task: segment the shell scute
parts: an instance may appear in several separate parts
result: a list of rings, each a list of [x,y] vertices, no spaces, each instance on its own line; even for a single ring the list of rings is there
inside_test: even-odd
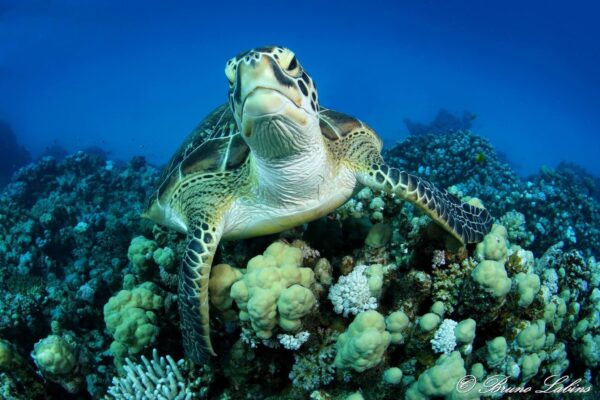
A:
[[[194,130],[174,154],[163,172],[158,190],[158,197],[184,178],[192,174],[201,173],[215,173],[239,168],[246,160],[249,154],[249,148],[239,134],[235,120],[228,104],[223,104],[210,113]]]

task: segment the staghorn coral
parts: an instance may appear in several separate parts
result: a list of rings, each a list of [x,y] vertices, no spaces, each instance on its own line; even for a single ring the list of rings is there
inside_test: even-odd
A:
[[[183,359],[176,362],[170,355],[159,357],[157,350],[153,348],[151,361],[142,355],[140,363],[135,364],[127,357],[123,376],[119,378],[113,377],[112,386],[108,388],[108,398],[116,400],[140,400],[144,399],[165,400],[190,400],[207,398],[209,380],[203,382],[201,378],[193,379]]]

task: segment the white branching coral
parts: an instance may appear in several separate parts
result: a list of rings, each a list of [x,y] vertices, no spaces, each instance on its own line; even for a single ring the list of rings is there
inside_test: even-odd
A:
[[[431,340],[432,348],[435,352],[449,354],[454,350],[457,344],[456,340],[456,336],[454,330],[458,323],[456,321],[449,319],[444,319],[435,334],[433,339]]]
[[[371,293],[369,286],[368,278],[365,274],[367,267],[366,265],[360,265],[355,267],[353,271],[346,276],[341,276],[336,284],[330,288],[328,297],[331,301],[334,307],[335,312],[346,317],[350,314],[356,315],[360,312],[378,308],[377,299]]]
[[[303,331],[295,335],[285,334],[279,334],[277,337],[282,346],[286,349],[291,350],[298,350],[309,338],[311,334],[307,331]]]
[[[126,364],[124,368],[126,375],[121,378],[113,378],[112,385],[108,390],[109,397],[116,400],[143,400],[147,399],[164,400],[191,400],[195,398],[193,392],[180,372],[178,367],[183,361],[175,362],[172,357],[168,356],[159,358],[155,348],[153,351],[153,358],[150,362],[145,356],[140,357],[142,362],[138,364],[134,364],[130,359],[126,359]]]
[[[433,251],[432,260],[432,268],[436,268],[442,266],[444,266],[446,262],[445,257],[445,251],[443,250],[435,250]]]

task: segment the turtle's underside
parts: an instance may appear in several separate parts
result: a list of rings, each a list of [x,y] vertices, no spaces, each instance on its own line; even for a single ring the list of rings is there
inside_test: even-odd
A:
[[[160,185],[150,201],[146,216],[157,222],[187,234],[189,242],[179,274],[179,300],[185,352],[192,361],[203,364],[214,353],[210,338],[208,283],[213,257],[220,240],[251,237],[279,232],[324,216],[343,204],[361,187],[368,186],[375,190],[393,193],[415,204],[462,243],[478,242],[489,231],[493,219],[484,209],[463,203],[446,191],[406,172],[387,166],[380,155],[382,144],[375,132],[356,118],[320,107],[315,85],[290,50],[280,47],[263,47],[242,53],[227,62],[225,72],[229,82],[229,102],[210,113],[175,154],[163,174]]]

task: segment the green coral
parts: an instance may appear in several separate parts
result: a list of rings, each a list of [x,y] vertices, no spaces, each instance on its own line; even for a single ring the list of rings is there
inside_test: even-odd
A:
[[[401,383],[403,375],[403,373],[401,369],[397,367],[392,367],[394,368],[389,368],[384,371],[383,380],[387,383],[393,385],[397,385]]]
[[[233,303],[233,299],[230,295],[231,286],[240,279],[242,278],[242,274],[240,270],[234,268],[227,264],[219,264],[212,267],[209,283],[209,296],[211,304],[221,311],[227,310],[231,308]]]
[[[518,305],[522,307],[528,307],[533,301],[535,297],[541,288],[539,276],[535,274],[518,273],[515,277],[515,281],[517,285],[517,288],[519,296]]]
[[[405,336],[410,326],[410,321],[408,317],[403,311],[397,311],[392,313],[385,318],[386,329],[391,335],[391,343],[396,344],[400,344],[404,343]]]
[[[464,344],[468,344],[472,343],[475,337],[476,324],[475,320],[469,318],[458,323],[454,329],[454,331],[457,342]]]
[[[136,354],[146,347],[154,344],[159,333],[157,314],[163,307],[163,298],[157,293],[157,289],[154,284],[147,282],[136,287],[131,290],[122,290],[112,297],[104,307],[104,318],[108,332],[115,338],[110,347],[113,354],[116,358],[122,358],[128,354]]]
[[[44,374],[55,375],[65,375],[73,371],[77,364],[76,354],[74,350],[62,337],[55,335],[51,335],[46,338],[41,340],[35,344],[34,349],[32,353],[32,357],[40,370]]]
[[[15,359],[16,352],[14,350],[13,346],[7,340],[0,339],[0,371],[4,371],[10,369],[14,363]]]
[[[419,318],[418,323],[418,327],[424,332],[428,332],[432,331],[437,328],[441,321],[440,316],[434,313],[427,313]]]
[[[483,241],[476,246],[476,254],[480,260],[488,260],[504,262],[507,258],[508,254],[508,242],[507,240],[508,234],[504,226],[495,224],[489,233],[485,235]]]
[[[544,320],[538,320],[530,324],[520,331],[517,337],[517,342],[518,346],[526,351],[531,352],[535,352],[539,351],[544,347],[546,340],[545,329],[546,331],[546,325]]]
[[[507,230],[507,237],[510,242],[518,244],[525,247],[530,245],[534,241],[535,237],[531,232],[527,231],[525,216],[522,213],[512,210],[503,215],[499,220],[501,225],[505,226]]]
[[[508,344],[504,337],[501,336],[487,342],[486,347],[487,351],[487,355],[486,359],[487,363],[490,367],[494,367],[498,366],[503,363],[507,355]]]
[[[138,275],[146,273],[149,271],[153,264],[154,251],[157,249],[157,245],[154,241],[147,239],[143,236],[138,236],[133,238],[127,252],[127,256],[132,265],[134,270]]]
[[[163,268],[167,271],[171,271],[174,269],[175,261],[175,255],[173,251],[170,247],[166,247],[162,248],[159,248],[154,251],[153,255],[153,259],[157,265]],[[152,246],[151,247],[147,250],[150,250]]]
[[[340,335],[336,344],[337,354],[335,360],[335,366],[342,369],[353,369],[358,372],[362,372],[379,364],[382,360],[384,353],[391,341],[391,336],[389,332],[385,331],[385,324],[384,317],[376,311],[370,310],[358,314],[345,332]]]
[[[77,393],[82,382],[82,377],[77,374],[78,360],[77,348],[61,336],[55,335],[51,335],[35,343],[31,356],[42,375],[46,378],[61,385],[66,390],[71,393]]]
[[[501,262],[488,260],[484,260],[478,264],[471,274],[471,276],[476,283],[488,293],[494,297],[500,299],[504,298],[510,290],[511,286],[511,281],[508,277],[504,266]]]
[[[436,362],[434,366],[424,371],[418,378],[417,382],[413,383],[406,393],[406,400],[419,400],[437,397],[449,396],[456,391],[456,385],[459,379],[466,375],[466,371],[462,357],[457,350],[447,355],[442,355]]]
[[[524,355],[520,361],[521,369],[521,376],[524,381],[528,380],[537,374],[539,370],[542,361],[537,353],[529,354]]]

